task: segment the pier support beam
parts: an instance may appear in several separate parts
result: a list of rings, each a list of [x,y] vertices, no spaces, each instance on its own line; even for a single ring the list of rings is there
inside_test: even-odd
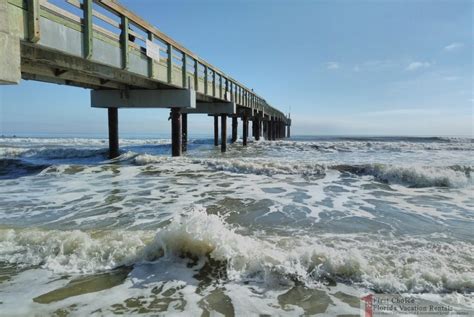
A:
[[[290,127],[292,126],[288,125],[287,128],[287,138],[290,138],[291,136],[290,131]]]
[[[179,108],[171,108],[171,125],[172,147],[172,156],[181,156],[182,152],[182,116]]]
[[[183,113],[181,114],[182,120],[182,153],[187,152],[187,139],[188,141],[187,134],[187,120],[188,118],[187,113]]]
[[[119,147],[118,124],[118,109],[116,108],[108,108],[108,122],[109,144],[109,158],[111,159],[115,158],[119,156]]]
[[[243,122],[243,133],[242,142],[243,146],[247,146],[248,130],[248,118],[249,117],[245,116],[242,118]]]
[[[231,142],[234,143],[237,141],[238,135],[238,118],[234,116],[233,118],[232,116],[232,137]]]
[[[219,145],[218,140],[219,142],[219,136],[218,138],[219,133],[219,129],[218,116],[216,115],[214,115],[214,146],[218,146]]]
[[[227,116],[226,114],[222,114],[221,117],[221,152],[226,152],[227,138],[226,131],[227,133]]]

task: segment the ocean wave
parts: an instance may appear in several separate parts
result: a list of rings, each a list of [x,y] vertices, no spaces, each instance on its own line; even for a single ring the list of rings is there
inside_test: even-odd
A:
[[[310,140],[306,141],[281,140],[270,142],[258,142],[255,146],[266,147],[275,147],[284,150],[290,150],[328,153],[349,152],[377,152],[381,151],[388,152],[403,152],[426,151],[460,151],[465,152],[474,151],[474,143],[473,139],[453,139],[447,140],[439,138],[435,138],[428,140],[421,141],[416,139],[410,141],[410,138],[400,139],[366,138],[340,138],[336,140],[322,140],[314,141]]]
[[[40,173],[44,169],[48,167],[48,165],[41,164],[39,165],[33,164],[17,159],[0,159],[0,179],[9,179]]]
[[[193,163],[203,164],[214,170],[247,174],[266,175],[268,176],[280,174],[284,174],[288,175],[295,174],[300,174],[306,176],[320,176],[325,174],[325,166],[316,164],[296,162],[291,163],[266,160],[234,159],[194,159]]]
[[[228,225],[221,216],[208,214],[203,207],[196,206],[173,218],[168,226],[158,231],[153,238],[152,231],[115,231],[96,233],[76,231],[55,231],[16,229],[0,229],[0,261],[28,265],[38,265],[58,273],[88,273],[112,269],[124,265],[128,266],[144,262],[159,261],[164,257],[168,259],[187,257],[191,259],[200,259],[225,270],[215,278],[240,282],[257,281],[272,284],[304,283],[309,285],[339,282],[363,286],[382,292],[466,292],[474,290],[474,273],[472,269],[472,244],[461,242],[451,243],[434,240],[430,237],[395,238],[366,235],[339,235],[301,236],[296,239],[291,237],[251,236],[240,234],[238,228]]]
[[[17,148],[11,147],[9,148],[0,148],[0,157],[13,158],[29,158],[52,159],[59,159],[82,158],[87,158],[99,156],[102,157],[106,155],[109,149],[103,148],[99,149],[85,148],[62,147],[54,148],[38,147],[40,148]]]
[[[471,174],[474,169],[472,166],[461,166],[459,165],[446,167],[424,166],[404,166],[381,164],[367,164],[365,165],[337,165],[332,168],[342,172],[348,172],[359,175],[369,175],[373,176],[380,181],[391,184],[400,184],[415,188],[434,187],[465,187],[473,184],[473,180]]]

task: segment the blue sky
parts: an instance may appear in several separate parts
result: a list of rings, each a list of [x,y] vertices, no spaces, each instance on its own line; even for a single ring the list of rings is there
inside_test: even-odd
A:
[[[191,1],[126,0],[122,3],[197,54],[256,91],[273,105],[286,112],[290,109],[293,120],[293,134],[341,135],[472,135],[474,123],[473,112],[473,5],[471,1],[305,1],[301,0],[285,1]],[[0,134],[83,134],[106,135],[106,110],[90,108],[89,90],[25,81],[17,86],[0,86]],[[168,111],[155,109],[120,110],[120,132],[124,135],[169,134]],[[194,115],[189,118],[189,133],[210,135],[212,131],[212,120],[206,116]]]

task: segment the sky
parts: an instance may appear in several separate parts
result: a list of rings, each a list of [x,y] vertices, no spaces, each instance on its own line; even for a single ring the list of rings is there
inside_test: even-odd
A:
[[[204,59],[254,90],[272,105],[287,113],[291,111],[292,135],[408,135],[473,136],[474,119],[473,72],[473,2],[460,0],[438,1],[395,0],[377,1],[244,0],[238,1],[212,0],[121,0],[122,4]],[[57,135],[90,135],[107,136],[107,110],[90,108],[90,90],[28,81],[22,81],[18,86],[0,86],[0,134]],[[168,109],[121,109],[119,114],[121,136],[169,134]],[[212,119],[204,115],[191,115],[188,121],[190,135],[212,135]]]

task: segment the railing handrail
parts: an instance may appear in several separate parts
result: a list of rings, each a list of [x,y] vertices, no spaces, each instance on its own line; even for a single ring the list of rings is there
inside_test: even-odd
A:
[[[156,37],[165,43],[172,46],[173,48],[190,57],[212,71],[244,89],[252,95],[262,100],[265,105],[286,118],[286,117],[282,112],[268,104],[263,98],[241,83],[206,61],[167,35],[151,24],[146,21],[136,14],[123,6],[114,0],[92,0],[95,2],[109,8],[117,14],[125,16],[137,26],[143,29],[143,31],[150,32]]]

